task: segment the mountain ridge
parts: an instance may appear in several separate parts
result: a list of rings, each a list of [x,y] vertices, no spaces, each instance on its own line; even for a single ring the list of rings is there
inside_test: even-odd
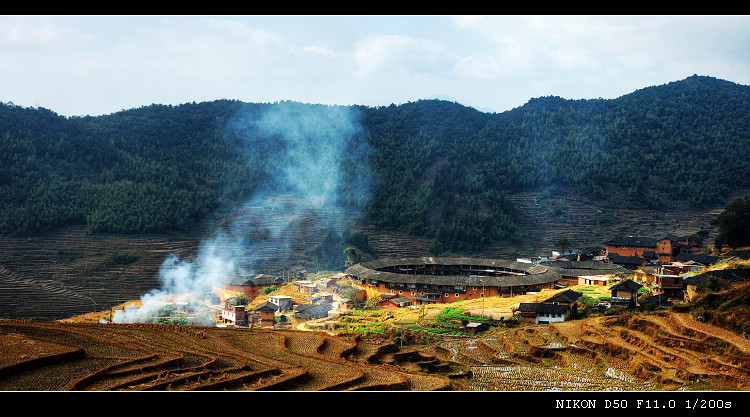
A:
[[[471,251],[497,240],[519,240],[517,210],[507,196],[531,190],[548,194],[561,187],[571,189],[581,197],[623,206],[656,209],[678,202],[706,208],[724,205],[734,190],[750,188],[750,180],[738,174],[750,168],[740,155],[750,150],[750,88],[725,80],[695,75],[685,79],[638,90],[614,99],[568,99],[552,96],[532,98],[525,105],[500,113],[487,113],[456,103],[439,100],[421,100],[395,106],[328,106],[290,102],[254,103],[226,100],[168,106],[155,104],[102,116],[62,117],[47,109],[0,104],[0,156],[4,165],[0,170],[0,234],[33,234],[72,224],[85,224],[92,232],[138,234],[191,229],[269,189],[288,191],[290,184],[279,180],[280,164],[301,164],[299,160],[278,159],[280,134],[260,132],[260,122],[268,110],[285,109],[287,121],[313,110],[334,124],[333,113],[340,109],[353,112],[359,131],[348,132],[334,152],[341,175],[336,186],[335,202],[364,215],[365,221],[377,227],[433,239],[435,252]],[[497,230],[485,238],[480,230]]]

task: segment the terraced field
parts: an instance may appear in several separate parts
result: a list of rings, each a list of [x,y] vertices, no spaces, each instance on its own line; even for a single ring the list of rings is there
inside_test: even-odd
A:
[[[729,391],[750,389],[750,340],[708,324],[696,322],[686,313],[666,312],[592,317],[547,326],[499,327],[474,337],[446,337],[430,344],[402,346],[380,336],[331,335],[317,331],[249,329],[147,324],[120,325],[18,320],[0,320],[0,391],[117,390],[169,390],[374,391],[389,390],[554,391]]]
[[[543,326],[529,326],[512,329],[498,329],[474,339],[462,339],[440,343],[440,347],[451,353],[451,359],[470,367],[470,375],[453,381],[472,390],[525,391],[548,390],[603,391],[645,391],[678,390],[726,391],[750,389],[750,341],[720,328],[695,321],[686,313],[663,312],[659,313],[594,317]]]
[[[82,390],[108,391],[113,390],[212,390],[289,390],[312,391],[341,390],[409,390],[428,391],[449,389],[451,383],[446,376],[415,373],[401,367],[381,364],[379,357],[394,348],[391,343],[376,339],[330,336],[319,332],[160,325],[116,325],[0,320],[0,391],[29,390],[33,391]]]
[[[157,275],[159,268],[169,254],[189,255],[195,253],[200,241],[189,235],[129,236],[104,236],[88,235],[84,227],[71,227],[39,236],[29,237],[0,237],[0,318],[34,318],[46,320],[55,320],[89,312],[100,311],[136,298],[159,286]]]

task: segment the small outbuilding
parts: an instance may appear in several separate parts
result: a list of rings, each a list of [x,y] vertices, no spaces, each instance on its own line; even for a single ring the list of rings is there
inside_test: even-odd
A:
[[[274,324],[275,315],[278,310],[278,306],[270,302],[264,302],[255,307],[253,311],[260,314],[260,327],[272,327]]]
[[[465,328],[466,332],[472,334],[476,334],[485,331],[489,329],[489,325],[487,323],[479,322],[470,322],[466,324]]]
[[[392,297],[394,298],[389,298],[382,301],[378,304],[382,308],[390,308],[403,307],[408,306],[412,304],[412,300],[407,297]]]
[[[632,280],[628,279],[612,286],[611,288],[611,293],[610,304],[615,305],[622,305],[630,307],[636,306],[638,301],[638,291],[642,286],[642,285]]]

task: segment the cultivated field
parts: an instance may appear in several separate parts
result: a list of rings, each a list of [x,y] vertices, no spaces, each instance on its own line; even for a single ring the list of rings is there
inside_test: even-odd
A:
[[[533,391],[538,390],[621,390],[644,391],[675,390],[750,390],[750,341],[730,332],[693,320],[687,313],[663,312],[601,316],[542,326],[500,327],[472,337],[445,337],[434,343],[403,346],[380,336],[335,336],[315,331],[227,328],[147,324],[103,324],[18,320],[0,320],[0,391],[115,390],[269,390],[273,391],[410,390],[422,391],[453,390]]]

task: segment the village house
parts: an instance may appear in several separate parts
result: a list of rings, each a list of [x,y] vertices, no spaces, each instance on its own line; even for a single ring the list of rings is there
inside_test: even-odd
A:
[[[566,320],[569,316],[569,310],[567,306],[561,305],[541,303],[520,303],[517,311],[522,322],[528,324],[547,324],[551,322],[561,322]]]
[[[317,288],[316,284],[311,281],[307,280],[300,280],[293,282],[298,292],[308,294],[312,294],[317,292]]]
[[[613,253],[608,256],[608,261],[612,263],[620,265],[630,270],[633,270],[638,268],[649,264],[649,260],[648,256],[626,256],[620,255],[616,253]]]
[[[283,311],[292,309],[293,305],[293,300],[291,296],[283,295],[271,295],[267,301],[277,306],[277,311]]]
[[[651,284],[655,282],[655,274],[659,266],[653,265],[646,265],[636,268],[633,272],[633,278],[635,281],[647,284]]]
[[[553,322],[561,322],[570,318],[578,313],[578,306],[577,301],[581,294],[576,291],[570,290],[565,290],[545,300],[541,303],[520,303],[517,312],[520,319],[523,323],[546,324]]]
[[[331,310],[331,306],[326,304],[300,304],[295,306],[294,311],[293,317],[296,323],[301,323],[306,321],[315,319],[324,318],[328,316],[328,312]]]
[[[343,311],[345,311],[350,310],[353,306],[353,304],[351,300],[347,298],[343,298],[339,300],[338,305],[338,310]]]
[[[633,236],[621,237],[623,236],[614,237],[605,243],[606,251],[606,255],[610,262],[620,263],[624,265],[630,265],[635,267],[653,262],[658,264],[671,263],[678,254],[685,253],[694,253],[700,249],[700,244],[694,236],[677,237],[671,233],[656,237]],[[641,261],[632,258],[641,258]]]
[[[263,302],[254,308],[253,311],[260,314],[260,318],[259,321],[260,327],[273,327],[275,320],[276,313],[279,307],[272,303],[268,302]]]
[[[388,297],[379,302],[379,306],[382,308],[390,308],[403,307],[407,306],[412,305],[412,300],[406,297]]]
[[[709,279],[715,280],[719,283],[736,283],[745,281],[750,279],[750,269],[725,269],[723,270],[715,270],[706,272],[696,275],[692,275],[684,278],[683,283],[683,300],[689,302],[695,299],[699,286],[707,283]]]
[[[316,293],[315,295],[311,297],[311,301],[314,303],[332,303],[333,301],[333,294],[327,293]]]
[[[611,292],[610,304],[614,306],[620,306],[635,307],[638,302],[638,290],[643,286],[632,280],[628,279],[620,282],[614,285],[610,288]]]
[[[585,275],[580,277],[579,275],[577,285],[584,285],[605,286],[610,278],[610,275]]]
[[[566,306],[569,310],[570,315],[576,315],[578,311],[578,302],[577,300],[581,297],[581,293],[568,289],[557,294],[545,300],[543,303],[547,304],[562,305]]]
[[[229,299],[234,297],[241,293],[245,295],[250,303],[252,301],[260,295],[262,288],[269,287],[277,288],[284,283],[281,277],[265,274],[258,274],[252,277],[237,276],[227,284],[222,286],[214,286],[213,293],[223,300]]]
[[[476,334],[485,331],[489,329],[489,325],[487,323],[479,322],[470,322],[466,324],[465,329],[467,333],[472,334]]]
[[[242,305],[237,305],[233,306],[227,306],[221,310],[221,317],[223,324],[227,325],[236,326],[248,326],[248,319],[246,310],[246,306]]]
[[[572,261],[567,262],[559,261],[550,261],[542,264],[553,267],[560,277],[556,284],[558,288],[564,288],[568,286],[581,285],[590,285],[580,283],[580,276],[608,276],[617,274],[621,275],[625,275],[629,274],[629,270],[620,265],[612,263],[600,261],[580,261],[582,262]]]
[[[321,287],[328,291],[336,291],[337,285],[337,281],[330,278],[321,278],[319,281]]]
[[[663,295],[672,299],[684,298],[683,291],[683,279],[693,275],[688,273],[683,274],[681,266],[671,265],[662,265],[660,267],[655,275],[655,293],[658,295]]]

